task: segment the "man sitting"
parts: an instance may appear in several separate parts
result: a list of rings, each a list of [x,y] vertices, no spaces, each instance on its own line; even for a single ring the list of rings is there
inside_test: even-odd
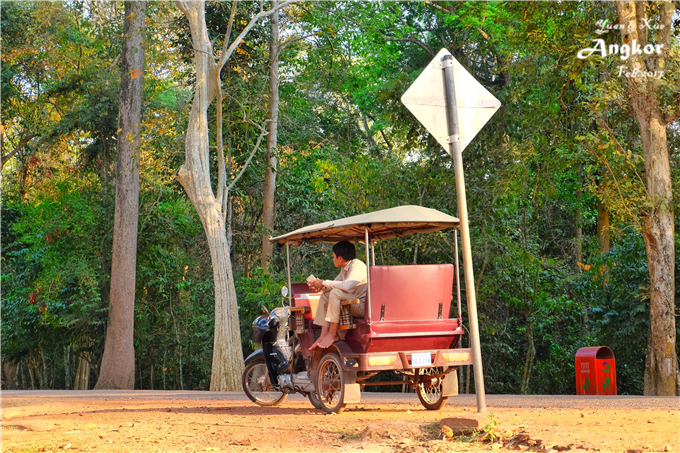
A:
[[[313,324],[322,326],[322,331],[320,337],[309,349],[313,351],[316,347],[327,348],[339,339],[338,334],[338,325],[341,307],[341,301],[359,299],[360,303],[351,305],[352,316],[363,317],[367,286],[367,268],[364,262],[356,258],[356,250],[354,244],[347,241],[341,241],[333,246],[333,260],[335,267],[342,268],[335,280],[324,280],[318,279],[310,281],[308,285],[313,291],[325,291],[320,299]]]

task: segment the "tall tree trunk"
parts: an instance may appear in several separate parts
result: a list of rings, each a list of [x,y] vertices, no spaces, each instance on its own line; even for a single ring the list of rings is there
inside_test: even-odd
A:
[[[31,364],[32,360],[30,357],[27,361],[27,365],[31,384],[31,389],[35,391],[35,378],[32,363]]]
[[[179,170],[176,178],[184,188],[197,211],[206,234],[211,256],[215,289],[215,325],[212,369],[210,391],[234,391],[240,389],[240,377],[244,366],[242,353],[236,293],[233,281],[233,274],[226,234],[226,227],[222,204],[214,195],[210,182],[209,159],[208,120],[207,114],[208,107],[219,91],[218,67],[213,58],[213,51],[206,27],[204,2],[176,2],[189,21],[194,50],[196,69],[196,83],[193,103],[191,109],[185,144],[186,160]]]
[[[71,387],[70,363],[71,357],[70,359],[70,354],[71,346],[69,345],[65,348],[64,363],[64,386],[66,390],[70,389]]]
[[[675,270],[674,218],[669,158],[667,144],[667,125],[675,119],[662,112],[658,97],[659,85],[655,78],[628,76],[628,89],[641,135],[647,182],[647,191],[652,205],[643,223],[643,234],[646,246],[650,279],[650,335],[648,342],[644,391],[645,395],[672,396],[676,394],[677,370],[675,308]],[[672,2],[658,2],[658,25],[664,27],[658,33],[657,45],[663,46],[663,53],[644,56],[633,53],[627,61],[629,71],[665,70],[670,48],[672,20],[675,7]],[[633,40],[643,47],[648,43],[648,31],[644,24],[646,19],[648,2],[619,1],[615,2],[621,28],[622,43],[631,46]]]
[[[75,373],[73,389],[76,390],[81,390],[81,371],[82,357],[78,355],[78,358],[76,362],[76,371]]]
[[[10,362],[6,362],[2,364],[2,379],[1,379],[4,389],[14,390],[20,388],[18,385],[18,369],[16,364]]]
[[[48,372],[47,365],[45,357],[44,349],[41,349],[41,360],[42,370],[40,376],[40,388],[43,389],[47,389],[48,387]]]
[[[100,373],[95,389],[134,389],[135,375],[134,344],[134,306],[139,193],[139,173],[138,169],[141,127],[141,105],[143,78],[144,54],[142,46],[142,38],[145,22],[146,1],[129,1],[125,3],[124,22],[124,45],[122,59],[119,116],[118,153],[116,168],[116,196],[112,259],[109,322]]]
[[[579,174],[579,188],[576,192],[577,206],[575,214],[575,224],[574,255],[575,267],[577,271],[581,268],[577,264],[582,262],[583,248],[583,237],[582,230],[583,218],[583,214],[581,209],[582,197],[582,191],[580,181],[580,171]]]
[[[86,354],[84,351],[78,358],[78,362],[75,381],[74,386],[74,390],[89,390],[89,362],[87,359]]]
[[[200,218],[205,231],[211,254],[215,287],[215,327],[212,370],[210,391],[241,390],[240,378],[244,367],[238,313],[238,308],[226,224],[229,201],[229,191],[243,173],[266,131],[263,131],[249,158],[241,171],[228,186],[222,139],[221,88],[220,71],[238,45],[260,19],[276,12],[275,8],[255,15],[231,45],[228,40],[236,6],[234,2],[224,48],[217,63],[213,57],[213,48],[207,30],[205,19],[205,1],[179,1],[175,3],[187,18],[190,26],[196,69],[196,83],[185,143],[186,160],[177,173],[176,178],[186,191]],[[216,197],[211,187],[208,118],[207,113],[209,105],[217,97],[217,108],[218,192]],[[288,0],[278,6],[286,6],[294,1]]]
[[[603,201],[598,197],[596,201],[596,209],[598,214],[597,219],[597,237],[599,242],[601,255],[610,252],[610,232],[609,211]],[[608,73],[605,71],[600,72],[600,81],[603,85],[608,80]],[[608,126],[608,110],[604,109],[604,123]]]
[[[525,395],[528,389],[531,373],[533,366],[535,355],[535,348],[534,344],[532,324],[530,320],[527,320],[527,324],[526,333],[528,342],[528,346],[522,380],[520,394]]]
[[[262,249],[261,266],[267,274],[274,245],[268,240],[274,228],[275,216],[275,201],[277,158],[277,137],[279,106],[279,16],[278,11],[271,15],[271,34],[269,58],[269,91],[268,108],[269,130],[266,146],[267,151],[266,158],[267,165],[265,171],[263,191],[263,206],[262,221],[264,229],[262,236]],[[278,0],[271,0],[272,9],[278,9]]]

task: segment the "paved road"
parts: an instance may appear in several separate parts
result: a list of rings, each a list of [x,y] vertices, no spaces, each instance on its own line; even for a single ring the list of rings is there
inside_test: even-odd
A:
[[[680,397],[609,396],[522,395],[486,395],[487,408],[561,408],[584,409],[661,409],[680,410]],[[152,400],[182,399],[199,401],[203,400],[210,401],[221,400],[250,402],[242,392],[175,391],[151,391],[147,390],[127,391],[81,391],[51,390],[47,391],[33,390],[3,390],[0,394],[0,399],[3,406],[8,403],[14,407],[33,404],[38,400],[46,402],[62,399],[112,399],[145,401]],[[419,404],[416,394],[362,392],[362,404]],[[476,395],[459,395],[449,398],[447,406],[476,407]],[[306,399],[299,395],[288,396],[293,401]]]

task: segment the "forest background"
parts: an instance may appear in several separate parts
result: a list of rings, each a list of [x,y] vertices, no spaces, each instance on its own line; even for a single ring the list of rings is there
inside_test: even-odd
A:
[[[603,20],[616,24],[616,9],[611,2],[514,3],[454,2],[300,2],[280,13],[280,95],[275,169],[263,145],[246,164],[268,119],[271,28],[267,18],[256,24],[222,70],[222,128],[230,180],[246,169],[231,190],[228,223],[244,355],[255,349],[249,326],[263,308],[281,304],[280,288],[285,285],[285,248],[263,254],[261,235],[279,234],[313,223],[406,204],[422,205],[456,215],[455,182],[450,158],[401,104],[400,97],[440,48],[445,47],[504,105],[463,153],[487,393],[574,394],[574,355],[581,346],[608,345],[616,355],[619,394],[642,394],[649,323],[650,276],[641,225],[649,207],[641,140],[618,56],[577,58],[577,52],[592,45]],[[123,14],[124,2],[72,1],[64,2],[2,2],[2,342],[3,388],[89,389],[97,382],[104,347],[109,300]],[[140,191],[134,331],[136,389],[208,389],[210,385],[215,313],[214,282],[206,237],[197,213],[175,176],[184,159],[184,142],[196,79],[188,23],[172,2],[149,2],[146,13],[140,167]],[[377,243],[377,264],[454,262],[452,231]],[[293,280],[302,281],[309,274],[334,277],[329,245],[292,248]],[[205,17],[214,43],[223,42],[232,3],[208,2]],[[680,128],[676,119],[667,129],[675,213],[679,205]],[[679,13],[675,10],[671,59],[663,79],[672,105],[672,87],[680,86],[678,46]],[[263,224],[264,182],[267,168],[276,170],[275,223],[271,230]],[[260,10],[260,2],[240,2],[233,24],[244,25]],[[461,392],[475,391],[470,373],[461,373]],[[598,37],[618,43],[614,29]],[[680,244],[675,216],[675,249]],[[209,117],[215,123],[215,103]]]

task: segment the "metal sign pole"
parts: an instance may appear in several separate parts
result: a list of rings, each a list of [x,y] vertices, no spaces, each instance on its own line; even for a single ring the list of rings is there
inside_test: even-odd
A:
[[[365,308],[366,306],[367,314],[366,319],[369,325],[371,322],[371,285],[370,272],[371,272],[369,259],[370,241],[368,227],[365,227],[365,235],[366,255],[367,277],[367,294]]]
[[[455,271],[457,294],[457,303],[459,326],[462,322],[462,313],[461,300],[460,287],[459,264],[458,239],[458,229],[454,229],[455,237]]]
[[[473,356],[473,366],[477,406],[477,412],[482,413],[486,412],[485,393],[479,335],[479,331],[474,280],[470,241],[462,156],[456,98],[454,88],[453,59],[452,55],[445,55],[442,59],[442,65],[444,72],[444,80],[446,96],[449,151],[454,161],[458,209],[460,224],[464,273],[468,308],[470,328],[470,337]]]
[[[291,281],[290,262],[289,243],[286,243],[287,268],[288,290],[288,292],[289,306],[292,307],[292,286]]]

